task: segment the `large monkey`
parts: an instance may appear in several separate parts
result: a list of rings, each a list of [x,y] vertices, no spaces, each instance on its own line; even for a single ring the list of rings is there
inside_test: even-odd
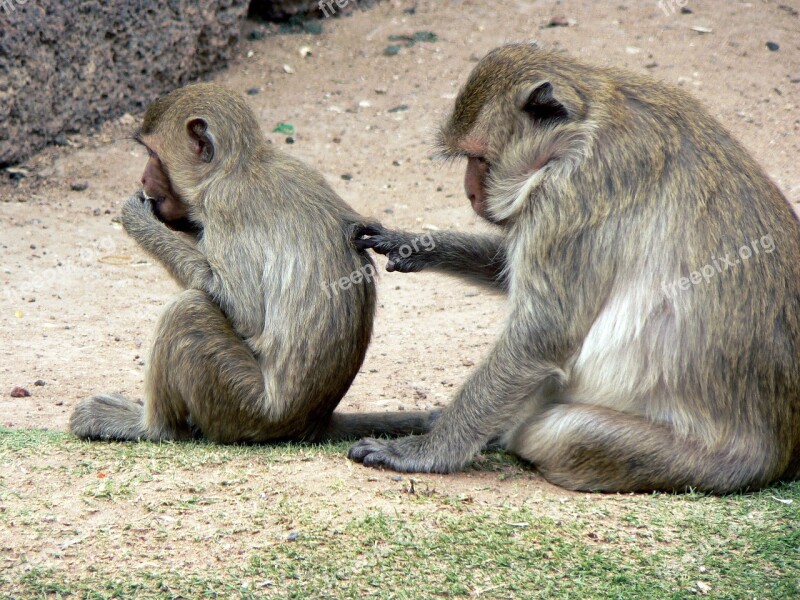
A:
[[[143,189],[124,204],[122,220],[125,230],[187,290],[181,293],[160,318],[147,372],[144,405],[114,394],[101,394],[80,402],[70,420],[71,431],[83,438],[171,440],[201,435],[218,442],[262,442],[285,439],[332,440],[368,435],[421,433],[427,429],[428,413],[339,414],[333,412],[361,366],[371,335],[375,303],[372,261],[351,242],[366,222],[330,189],[320,174],[267,144],[254,115],[240,96],[214,84],[198,84],[179,89],[157,100],[148,109],[136,138],[151,155],[142,178]]]
[[[431,252],[399,251],[413,235],[375,227],[361,244],[389,257],[387,269],[408,272],[431,268],[462,275],[509,292],[510,316],[498,341],[427,434],[395,440],[363,440],[349,450],[353,460],[402,471],[448,472],[462,468],[488,440],[499,437],[508,449],[535,464],[549,481],[577,490],[628,491],[694,489],[717,493],[754,488],[800,475],[800,226],[786,199],[739,143],[688,94],[641,75],[597,67],[529,45],[512,45],[493,50],[475,67],[439,137],[445,156],[467,158],[465,189],[476,213],[499,226],[498,235],[481,237],[458,233],[435,234]]]

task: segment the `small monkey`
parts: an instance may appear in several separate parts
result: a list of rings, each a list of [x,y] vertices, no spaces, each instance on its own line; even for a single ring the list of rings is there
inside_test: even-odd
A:
[[[152,103],[135,138],[150,154],[142,179],[143,190],[130,198],[122,209],[123,227],[143,249],[157,259],[185,290],[169,305],[159,321],[147,372],[144,405],[114,394],[100,394],[79,403],[70,420],[71,430],[81,438],[132,440],[179,440],[201,435],[218,443],[265,442],[290,439],[314,441],[354,438],[366,435],[421,433],[428,429],[430,414],[422,412],[355,414],[333,413],[362,364],[371,337],[376,295],[373,277],[362,277],[346,290],[330,289],[331,284],[355,273],[374,275],[371,258],[354,247],[353,238],[369,224],[337,196],[319,173],[268,144],[252,111],[240,96],[215,84],[195,84],[174,91]]]
[[[494,347],[426,434],[394,440],[363,440],[349,450],[352,460],[402,471],[450,472],[464,467],[488,440],[500,438],[504,447],[536,465],[549,481],[575,490],[602,491],[698,490],[718,494],[800,477],[800,225],[787,200],[743,147],[689,94],[645,76],[595,66],[529,45],[509,45],[490,52],[472,71],[438,139],[445,157],[466,157],[465,189],[475,213],[497,225],[497,234],[434,233],[434,249],[403,256],[397,250],[415,235],[374,226],[359,243],[389,257],[387,269],[408,272],[431,268],[463,276],[509,294],[510,316]]]

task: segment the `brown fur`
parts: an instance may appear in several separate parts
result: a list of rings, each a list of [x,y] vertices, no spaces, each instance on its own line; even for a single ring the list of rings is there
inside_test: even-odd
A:
[[[318,173],[267,144],[251,111],[239,95],[213,84],[198,84],[179,89],[156,101],[148,110],[137,138],[152,154],[142,183],[157,203],[149,203],[142,192],[131,197],[123,208],[123,226],[142,248],[160,261],[185,291],[172,302],[160,319],[148,368],[144,406],[117,395],[103,394],[79,403],[69,423],[73,433],[83,438],[164,440],[187,438],[199,434],[217,442],[262,442],[287,439],[319,440],[349,438],[374,434],[408,434],[427,430],[429,414],[418,412],[348,415],[332,413],[360,368],[370,340],[375,306],[375,286],[371,276],[343,289],[330,285],[373,266],[370,258],[353,246],[352,239],[366,221],[341,200]],[[171,231],[154,213],[159,200],[168,202],[172,214],[189,220],[196,238]]]
[[[593,67],[568,56],[527,45],[509,45],[489,53],[472,72],[440,137],[445,156],[467,156],[488,163],[488,172],[468,171],[468,194],[502,230],[498,237],[435,233],[435,251],[401,257],[396,250],[413,234],[381,230],[360,243],[388,255],[391,270],[415,271],[430,267],[466,276],[509,292],[510,318],[494,349],[466,382],[428,435],[390,441],[364,440],[349,451],[354,460],[403,471],[452,471],[462,468],[487,441],[500,436],[508,449],[536,464],[547,479],[566,487],[583,490],[629,491],[694,489],[718,493],[757,488],[775,481],[800,477],[800,225],[786,199],[742,146],[688,94],[650,78],[616,69]],[[752,256],[732,255],[746,245]]]

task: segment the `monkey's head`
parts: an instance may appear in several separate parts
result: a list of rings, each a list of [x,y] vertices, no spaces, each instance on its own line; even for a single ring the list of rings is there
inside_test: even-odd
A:
[[[214,84],[200,83],[178,89],[156,100],[148,107],[141,127],[133,138],[147,149],[149,156],[141,181],[146,196],[151,202],[156,216],[173,229],[192,232],[202,229],[204,193],[215,178],[222,177],[247,168],[248,159],[264,144],[259,125],[254,115],[241,96],[230,90]]]
[[[465,191],[476,213],[487,220],[504,225],[511,224],[527,199],[549,177],[561,176],[585,158],[593,127],[587,118],[589,111],[588,98],[597,93],[583,71],[577,72],[574,60],[529,44],[515,44],[494,49],[477,64],[457,97],[453,111],[440,131],[438,142],[442,155],[448,158],[466,158]]]

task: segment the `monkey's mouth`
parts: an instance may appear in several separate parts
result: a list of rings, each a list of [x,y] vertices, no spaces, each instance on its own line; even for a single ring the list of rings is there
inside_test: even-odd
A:
[[[198,236],[202,233],[203,229],[200,225],[189,219],[187,210],[185,205],[176,200],[167,198],[166,196],[154,197],[150,197],[143,193],[146,200],[150,203],[152,211],[156,218],[172,230]],[[175,202],[179,203],[181,210],[176,213],[175,208]]]

